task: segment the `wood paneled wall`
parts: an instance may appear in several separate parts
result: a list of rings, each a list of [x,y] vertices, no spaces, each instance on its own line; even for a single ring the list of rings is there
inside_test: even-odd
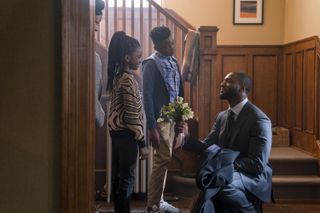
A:
[[[279,107],[279,125],[289,128],[291,133],[291,144],[297,147],[312,154],[316,155],[318,151],[316,140],[319,136],[319,93],[319,45],[318,37],[313,37],[285,45],[283,55],[283,68],[281,71],[279,78],[279,82],[281,82],[281,87],[279,87],[280,100]]]
[[[204,47],[208,44],[212,45],[217,44],[210,37],[202,33],[201,42],[201,65],[199,73],[198,80],[191,90],[191,94],[195,94],[191,100],[191,104],[196,112],[196,117],[199,122],[199,137],[204,138],[210,130],[218,112],[227,108],[227,103],[219,100],[220,83],[226,74],[233,71],[239,71],[247,73],[253,79],[253,87],[249,96],[250,100],[264,111],[269,116],[272,121],[273,126],[282,126],[290,129],[291,144],[303,150],[316,156],[320,154],[318,146],[316,142],[320,137],[320,45],[318,37],[313,37],[285,45],[276,45],[272,46],[260,45],[250,45],[246,46],[236,45],[226,45],[211,46],[211,50]],[[215,33],[212,30],[213,38],[215,38]]]
[[[279,99],[278,94],[278,76],[281,70],[282,46],[217,46],[213,55],[207,59],[207,57],[202,54],[201,59],[201,67],[199,75],[198,88],[198,104],[196,109],[199,123],[199,135],[201,139],[206,136],[210,130],[217,114],[220,111],[227,108],[227,103],[219,100],[220,83],[228,72],[239,71],[249,74],[253,81],[253,87],[249,97],[249,99],[263,110],[271,118],[273,125],[278,125],[278,104]]]
[[[315,156],[320,156],[320,43],[318,37],[313,37],[285,45],[248,45],[244,46],[240,45],[220,45],[216,46],[216,35],[219,28],[209,27],[204,27],[199,29],[200,33],[200,59],[201,64],[197,81],[190,85],[185,84],[185,96],[195,112],[195,117],[198,122],[198,135],[201,140],[207,136],[212,126],[218,112],[227,108],[227,103],[220,101],[219,97],[220,85],[225,75],[233,71],[239,71],[247,73],[252,79],[253,83],[253,87],[249,95],[249,99],[266,113],[272,121],[273,126],[282,126],[290,129],[291,144]]]
[[[240,46],[238,45],[219,45],[215,47],[216,42],[211,40],[216,37],[216,31],[211,31],[212,37],[202,32],[201,41],[201,65],[197,82],[191,89],[192,97],[190,101],[196,113],[196,117],[199,122],[199,137],[204,138],[210,130],[218,112],[227,108],[227,103],[219,100],[220,83],[226,74],[233,71],[239,71],[247,73],[253,79],[253,87],[249,96],[250,100],[264,111],[269,116],[272,121],[273,126],[282,126],[290,129],[291,144],[301,149],[314,155],[319,155],[319,147],[316,142],[320,137],[320,72],[320,45],[318,37],[313,37],[285,45],[273,45],[275,46],[257,45]],[[211,49],[205,46],[211,44]]]
[[[277,77],[281,68],[282,46],[218,46],[216,69],[218,74],[216,80],[221,83],[224,77],[228,72],[239,71],[247,73],[252,79],[253,86],[249,95],[249,99],[266,113],[272,121],[273,125],[277,125],[278,121],[277,107],[278,97],[277,93],[278,85]],[[227,106],[226,102],[217,101],[217,112],[226,108]],[[216,86],[219,88],[220,84]]]

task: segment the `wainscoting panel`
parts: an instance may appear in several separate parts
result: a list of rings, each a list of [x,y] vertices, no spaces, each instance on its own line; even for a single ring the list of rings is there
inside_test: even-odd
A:
[[[295,56],[295,77],[294,81],[295,87],[294,86],[295,91],[294,98],[294,122],[293,126],[296,130],[301,131],[302,129],[303,108],[302,102],[303,96],[303,67],[304,53],[302,50],[301,52],[297,52]]]
[[[248,56],[246,55],[223,55],[221,56],[222,60],[222,72],[223,76],[224,76],[230,72],[235,71],[239,71],[246,72],[248,69]]]
[[[280,108],[280,113],[284,119],[280,119],[280,125],[287,127],[291,130],[291,144],[313,155],[317,155],[318,149],[316,142],[318,133],[319,117],[319,99],[318,95],[319,87],[319,70],[317,60],[317,54],[319,46],[319,41],[317,37],[312,37],[303,40],[288,44],[284,46],[284,58],[283,77],[279,83],[283,85],[279,91],[281,98],[280,105],[284,106]]]
[[[282,89],[283,93],[282,97],[280,101],[280,105],[282,106],[282,110],[280,114],[281,117],[283,117],[283,122],[282,126],[289,128],[292,126],[293,120],[293,105],[294,107],[293,92],[295,87],[292,85],[294,85],[294,81],[293,74],[294,66],[293,61],[294,63],[294,58],[293,54],[286,53],[284,57],[284,64],[283,77],[281,83],[283,85]]]
[[[278,119],[278,76],[280,72],[281,66],[282,50],[281,46],[267,46],[263,45],[259,46],[231,46],[218,46],[217,53],[216,72],[220,74],[216,75],[217,82],[222,82],[224,76],[230,72],[238,71],[247,73],[252,79],[253,83],[253,87],[249,95],[249,99],[263,110],[271,118],[273,125],[277,125]],[[220,104],[216,104],[215,114],[222,110],[227,108],[227,102],[220,102],[218,93],[215,100]],[[219,92],[220,83],[217,83],[217,88],[215,89]]]
[[[253,57],[253,68],[252,79],[254,83],[252,91],[252,100],[256,105],[261,107],[263,111],[267,114],[272,121],[275,126],[277,123],[277,80],[278,70],[278,57],[274,55],[268,56],[262,56],[258,55]]]
[[[302,111],[305,112],[304,117],[303,128],[307,133],[314,134],[315,132],[315,113],[316,115],[315,108],[315,94],[316,86],[315,88],[316,83],[315,74],[315,48],[310,49],[306,50],[306,55],[304,63],[305,63],[304,82],[304,88],[303,86],[304,94],[304,98],[303,102],[304,108],[306,110]]]
[[[198,101],[199,109],[198,114],[200,119],[199,120],[199,128],[199,133],[201,136],[205,136],[209,132],[209,128],[212,124],[211,112],[212,110],[211,104],[213,99],[209,100],[212,96],[212,81],[212,76],[214,72],[212,68],[214,63],[212,58],[210,57],[204,57],[201,61],[201,66],[205,67],[207,69],[202,69],[202,72],[199,73],[199,81],[201,82],[199,85],[199,94]]]

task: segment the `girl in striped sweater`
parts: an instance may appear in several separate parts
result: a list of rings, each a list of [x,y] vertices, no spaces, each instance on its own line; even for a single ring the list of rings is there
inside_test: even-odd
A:
[[[139,42],[135,39],[126,35],[124,32],[120,31],[115,33],[111,39],[109,46],[108,65],[108,80],[107,89],[111,94],[111,101],[108,122],[112,143],[112,190],[114,202],[115,212],[124,213],[130,213],[130,198],[133,190],[135,169],[136,165],[137,155],[139,153],[140,159],[145,159],[148,155],[148,150],[146,146],[143,130],[143,118],[142,103],[138,84],[133,75],[133,70],[137,70],[141,62],[142,51]]]

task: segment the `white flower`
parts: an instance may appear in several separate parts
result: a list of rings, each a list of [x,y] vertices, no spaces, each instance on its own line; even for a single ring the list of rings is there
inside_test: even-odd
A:
[[[178,96],[176,100],[169,104],[162,107],[160,111],[160,116],[157,121],[158,122],[164,122],[162,121],[170,122],[175,121],[173,122],[181,121],[185,121],[189,119],[193,118],[193,114],[194,114],[188,103],[184,103],[183,100],[183,98]]]

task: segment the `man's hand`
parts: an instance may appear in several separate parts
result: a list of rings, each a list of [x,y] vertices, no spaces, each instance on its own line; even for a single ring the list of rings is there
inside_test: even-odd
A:
[[[186,122],[180,121],[181,122],[176,122],[175,124],[174,131],[175,129],[175,134],[177,134],[177,135],[181,133],[184,133],[185,135],[189,135],[188,124]]]
[[[144,148],[140,148],[139,151],[139,159],[143,160],[147,159],[149,152],[148,148],[146,147],[142,147]]]
[[[180,121],[181,122],[176,122],[175,125],[174,130],[175,128],[175,138],[173,142],[173,148],[176,149],[181,147],[182,146],[183,146],[185,139],[188,137],[189,133],[188,128],[188,124],[186,122]]]
[[[155,129],[149,129],[150,142],[153,148],[158,149],[160,145],[160,138],[159,133],[157,129],[158,128],[153,128]]]

